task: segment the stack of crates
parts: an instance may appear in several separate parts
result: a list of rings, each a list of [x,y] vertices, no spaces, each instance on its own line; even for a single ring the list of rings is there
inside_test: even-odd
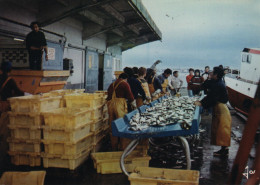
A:
[[[89,156],[90,152],[92,148],[93,139],[93,133],[91,133],[91,127],[93,123],[90,118],[92,113],[90,108],[61,108],[53,111],[43,113],[44,117],[45,125],[43,128],[43,135],[44,153],[42,153],[43,161],[43,166],[46,168],[52,167],[63,168],[67,168],[73,170],[83,163]]]
[[[43,118],[40,112],[57,109],[61,106],[61,96],[52,97],[44,95],[31,95],[33,96],[28,96],[12,98],[9,99],[11,107],[11,111],[9,114],[10,123],[8,126],[10,130],[11,136],[8,140],[9,146],[9,154],[11,157],[11,162],[16,165],[41,166],[41,139],[43,122]]]
[[[106,102],[107,93],[104,91],[100,91],[91,94],[87,93],[81,94],[65,95],[64,98],[66,102],[66,106],[69,107],[87,107],[91,109],[91,117],[90,119],[92,120],[91,131],[93,134],[93,142],[92,144],[93,148],[92,152],[95,152],[101,148],[101,143],[103,139],[108,133],[109,129],[108,120],[108,111],[107,107]]]

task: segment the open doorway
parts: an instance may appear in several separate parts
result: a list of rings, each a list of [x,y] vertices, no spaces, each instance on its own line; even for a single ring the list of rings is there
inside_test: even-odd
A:
[[[100,53],[99,56],[99,66],[98,81],[98,90],[105,90],[103,89],[104,79],[104,54]]]

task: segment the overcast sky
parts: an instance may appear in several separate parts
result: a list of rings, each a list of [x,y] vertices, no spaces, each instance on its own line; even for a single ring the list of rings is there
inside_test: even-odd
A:
[[[149,67],[155,60],[160,59],[164,62],[157,67],[162,68],[168,67],[173,68],[204,67],[206,64],[212,67],[221,64],[235,68],[240,67],[240,52],[246,47],[260,48],[260,0],[143,0],[143,3],[147,9],[154,21],[162,32],[162,41],[157,41],[139,46],[123,52],[123,66],[139,66]]]

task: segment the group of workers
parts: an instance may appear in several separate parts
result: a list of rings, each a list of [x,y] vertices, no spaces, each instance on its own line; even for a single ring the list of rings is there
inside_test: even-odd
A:
[[[129,112],[145,104],[148,104],[152,101],[166,94],[169,94],[168,88],[169,84],[168,78],[172,73],[172,69],[166,69],[162,75],[156,76],[156,70],[149,68],[147,69],[143,67],[137,68],[133,68],[125,67],[124,72],[119,75],[118,79],[109,86],[108,91],[107,103],[109,112],[109,121],[110,123],[114,120],[122,117]],[[113,150],[123,150],[129,144],[130,140],[121,138],[114,137],[111,132],[111,144]]]
[[[122,117],[129,112],[162,96],[171,94],[176,95],[184,82],[178,77],[178,71],[171,72],[173,71],[171,69],[167,69],[160,75],[156,76],[156,69],[140,67],[139,69],[126,67],[124,68],[124,72],[119,75],[118,79],[109,86],[107,101],[108,99],[109,120],[110,124],[115,120]],[[228,147],[230,146],[231,136],[231,117],[228,109],[226,105],[228,101],[228,96],[223,78],[225,74],[222,66],[215,67],[210,73],[208,66],[205,66],[205,72],[200,76],[200,70],[189,69],[189,74],[186,78],[188,85],[188,92],[189,96],[199,95],[202,90],[207,94],[201,101],[196,101],[194,105],[201,106],[206,109],[213,108],[212,119],[211,144],[221,146],[220,150],[214,153],[215,156],[228,155]],[[129,139],[114,137],[111,132],[110,134],[112,150],[124,150],[130,142]]]

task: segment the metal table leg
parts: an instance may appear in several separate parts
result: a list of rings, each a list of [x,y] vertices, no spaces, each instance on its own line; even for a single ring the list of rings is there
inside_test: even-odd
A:
[[[120,165],[121,169],[126,176],[129,176],[129,174],[126,170],[124,164],[124,159],[135,149],[139,142],[139,139],[136,139],[132,141],[126,148],[121,156],[120,163]]]
[[[190,154],[190,150],[189,145],[185,137],[179,136],[178,136],[180,139],[184,147],[186,156],[187,165],[187,169],[190,170],[191,168],[191,163]]]

